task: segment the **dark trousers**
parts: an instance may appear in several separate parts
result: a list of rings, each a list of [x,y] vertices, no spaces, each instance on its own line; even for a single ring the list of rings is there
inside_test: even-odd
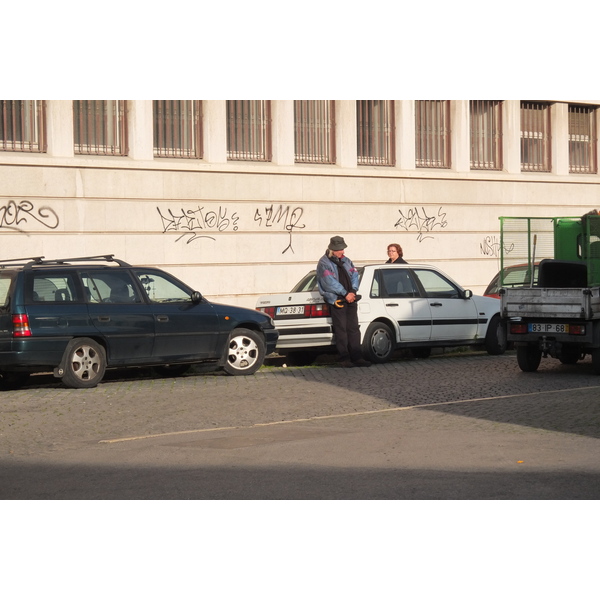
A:
[[[341,309],[331,305],[330,310],[332,321],[333,331],[335,335],[336,344],[336,348],[340,356],[340,361],[345,361],[349,360],[354,362],[362,358],[362,354],[360,344],[360,333],[358,321],[358,302],[353,302],[355,303],[344,305]]]

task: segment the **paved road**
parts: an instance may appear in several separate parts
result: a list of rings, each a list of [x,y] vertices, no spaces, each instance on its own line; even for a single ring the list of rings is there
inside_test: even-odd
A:
[[[143,371],[115,373],[94,390],[68,390],[52,379],[37,376],[26,389],[0,393],[0,499],[596,499],[600,498],[600,379],[592,374],[589,360],[569,367],[547,358],[536,374],[520,373],[513,352],[500,357],[472,353],[417,360],[400,360],[366,369],[342,369],[328,364],[305,368],[267,367],[248,378],[196,372],[182,378],[162,379]]]

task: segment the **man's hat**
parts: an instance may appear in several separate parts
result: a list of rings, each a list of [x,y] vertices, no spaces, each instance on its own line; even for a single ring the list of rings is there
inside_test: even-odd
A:
[[[339,251],[345,249],[347,246],[342,236],[335,236],[330,239],[330,243],[328,247],[329,250],[335,251]]]

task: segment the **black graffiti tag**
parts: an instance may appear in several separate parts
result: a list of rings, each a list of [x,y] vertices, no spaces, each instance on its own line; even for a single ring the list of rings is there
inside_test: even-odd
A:
[[[58,216],[54,210],[47,206],[42,206],[36,209],[33,203],[27,200],[23,200],[18,203],[11,199],[6,205],[0,207],[0,228],[4,228],[21,230],[21,224],[29,224],[32,220],[50,229],[56,229],[59,224],[59,220]]]
[[[285,207],[281,205],[275,209],[272,205],[262,209],[256,208],[254,216],[254,221],[259,223],[259,226],[269,227],[280,226],[289,233],[289,241],[288,245],[282,252],[282,254],[290,250],[294,253],[292,245],[292,234],[295,229],[304,229],[306,225],[300,222],[303,216],[303,209],[300,207],[296,207],[291,210],[289,206]]]
[[[496,257],[499,255],[500,243],[496,236],[485,236],[483,240],[480,244],[480,251],[482,255]]]
[[[419,208],[416,207],[408,209],[405,216],[403,211],[399,209],[400,217],[395,224],[395,228],[400,228],[409,231],[418,231],[417,241],[421,242],[427,238],[433,238],[433,235],[425,235],[432,232],[437,228],[442,229],[447,226],[446,213],[442,213],[442,207],[438,208],[437,215],[432,216],[428,216],[424,207]]]
[[[227,208],[220,207],[216,210],[205,211],[205,207],[198,207],[195,209],[186,209],[182,208],[176,213],[169,208],[164,215],[159,207],[156,207],[162,221],[163,229],[163,233],[170,231],[184,232],[174,241],[178,241],[187,236],[187,245],[195,240],[202,238],[206,238],[214,240],[215,238],[209,235],[200,233],[215,231],[222,232],[230,229],[234,231],[238,230],[238,224],[239,217],[235,211],[229,216]]]

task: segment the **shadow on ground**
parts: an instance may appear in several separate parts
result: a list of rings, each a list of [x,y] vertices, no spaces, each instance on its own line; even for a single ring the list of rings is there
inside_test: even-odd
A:
[[[600,473],[556,471],[547,472],[524,469],[521,473],[375,469],[239,468],[119,468],[0,463],[0,499],[59,500],[113,499],[126,500],[166,499],[215,500],[279,500],[292,499],[315,500],[363,499],[376,500],[487,500],[535,500],[599,499],[600,495]]]

